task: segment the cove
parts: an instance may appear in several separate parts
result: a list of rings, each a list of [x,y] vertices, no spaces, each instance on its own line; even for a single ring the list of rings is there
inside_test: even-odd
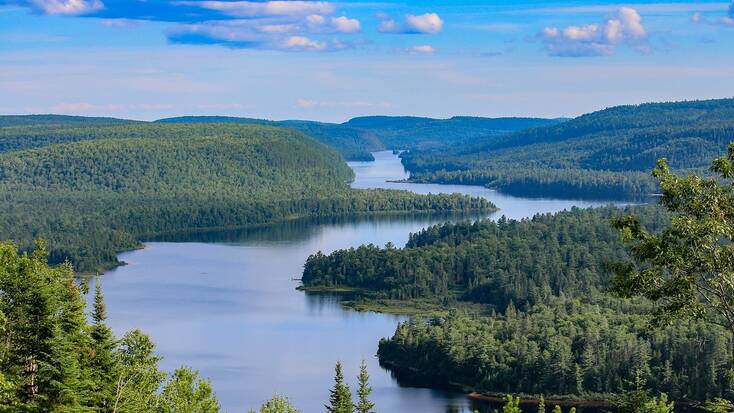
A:
[[[304,413],[321,412],[333,380],[333,366],[338,359],[344,363],[346,376],[354,388],[359,363],[363,358],[368,363],[377,411],[381,413],[402,412],[468,412],[477,406],[463,394],[400,385],[389,372],[379,367],[375,354],[379,338],[391,336],[401,317],[383,314],[354,312],[341,307],[337,296],[307,294],[296,290],[303,264],[309,255],[318,251],[326,253],[367,243],[404,245],[410,233],[431,225],[467,216],[396,215],[392,216],[298,220],[257,228],[174,236],[144,243],[146,248],[121,254],[119,258],[129,264],[109,271],[101,278],[108,306],[109,324],[118,336],[136,327],[153,337],[163,358],[162,367],[169,370],[184,364],[201,371],[202,376],[210,379],[224,410],[233,413],[254,409],[274,394],[287,395]],[[386,182],[408,178],[397,156],[389,152],[377,152],[374,162],[350,162],[356,176],[353,187],[402,189],[420,193],[458,192],[489,198],[501,211],[486,216],[494,218],[504,215],[516,219],[570,208],[606,205],[611,202],[528,198],[508,196],[483,187]]]

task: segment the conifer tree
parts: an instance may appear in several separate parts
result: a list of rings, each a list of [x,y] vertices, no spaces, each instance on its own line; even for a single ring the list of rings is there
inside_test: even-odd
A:
[[[330,404],[325,406],[328,413],[354,413],[354,405],[352,399],[352,395],[348,385],[344,381],[344,379],[341,362],[337,362],[335,369],[335,382],[334,386],[330,392]]]
[[[542,394],[539,399],[538,409],[538,413],[545,413],[546,411],[545,406],[545,402],[544,397]]]
[[[374,413],[374,403],[369,400],[369,397],[372,392],[372,389],[369,384],[369,376],[366,364],[363,359],[360,366],[360,372],[358,378],[359,387],[358,388],[358,395],[359,399],[356,408],[357,413]]]
[[[115,354],[117,343],[111,330],[106,324],[106,308],[101,283],[99,279],[95,283],[95,287],[94,304],[92,316],[93,324],[91,328],[91,332],[93,352],[91,363],[92,370],[94,373],[93,380],[95,387],[95,392],[93,396],[94,405],[103,411],[109,410],[113,403],[115,388],[115,380],[117,372],[117,366]]]

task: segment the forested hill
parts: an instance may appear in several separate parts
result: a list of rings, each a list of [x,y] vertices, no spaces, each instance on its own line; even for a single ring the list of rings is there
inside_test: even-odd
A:
[[[371,152],[384,149],[384,146],[367,131],[357,129],[337,124],[308,121],[289,120],[285,121],[273,121],[258,119],[220,116],[184,116],[186,117],[169,118],[156,121],[158,123],[217,123],[266,125],[287,127],[298,130],[315,139],[338,150],[345,159],[365,161],[373,160]]]
[[[473,148],[456,148],[451,151],[415,151],[405,157],[405,165],[415,173],[414,179],[423,181],[482,184],[498,188],[508,192],[549,196],[630,197],[642,196],[658,191],[648,172],[659,158],[666,157],[674,169],[685,170],[708,167],[710,159],[725,151],[726,145],[734,139],[734,99],[657,103],[616,107],[592,113],[558,124],[519,131],[500,140]]]
[[[94,125],[127,124],[137,122],[132,120],[104,117],[92,117],[74,116],[47,114],[41,115],[0,115],[0,127],[11,126],[46,125]]]
[[[97,127],[39,126],[26,128],[25,135],[18,137],[18,127],[0,128],[0,144],[3,148],[0,160],[0,239],[13,239],[26,249],[39,237],[49,240],[52,263],[70,259],[79,271],[101,270],[117,263],[116,253],[139,246],[141,238],[161,233],[247,226],[306,216],[326,216],[363,213],[409,211],[448,211],[487,209],[493,207],[488,202],[461,196],[420,196],[398,191],[361,191],[348,188],[353,173],[337,152],[295,130],[268,126],[232,124],[151,124],[147,123]]]
[[[157,121],[168,123],[217,122],[255,124],[264,124],[294,128],[338,150],[348,160],[372,160],[371,152],[384,149],[410,150],[415,149],[445,149],[460,146],[490,144],[497,142],[510,133],[529,128],[559,123],[563,119],[515,118],[455,117],[448,119],[440,119],[399,116],[376,116],[355,118],[347,122],[340,124],[296,120],[274,121],[244,118],[213,116],[190,116],[164,119]]]
[[[444,149],[469,146],[493,144],[502,141],[508,134],[525,129],[561,123],[565,119],[519,118],[491,118],[459,116],[446,119],[439,119],[403,116],[372,116],[354,118],[344,124],[346,126],[367,130],[374,134],[388,149]]]
[[[706,400],[724,395],[732,382],[727,377],[729,335],[723,328],[703,322],[677,322],[661,330],[651,329],[645,314],[651,310],[650,302],[624,300],[605,294],[611,276],[607,265],[625,260],[628,256],[617,230],[610,225],[611,218],[631,212],[613,208],[602,208],[538,215],[531,219],[468,222],[433,226],[411,236],[405,248],[366,246],[310,256],[304,268],[303,283],[310,288],[354,288],[364,308],[433,308],[440,312],[435,318],[418,317],[399,326],[392,337],[381,341],[378,354],[382,364],[397,373],[399,378],[419,378],[425,383],[461,386],[466,390],[494,393],[518,393],[598,400],[626,392],[632,383],[646,383],[646,388],[667,393],[674,399]],[[656,232],[669,225],[669,215],[655,206],[635,207],[634,212],[649,229]]]

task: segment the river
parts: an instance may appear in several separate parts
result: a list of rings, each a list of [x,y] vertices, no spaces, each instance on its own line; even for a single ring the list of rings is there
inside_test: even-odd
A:
[[[376,410],[381,413],[404,412],[439,413],[472,411],[472,403],[462,394],[399,385],[389,372],[379,367],[375,354],[379,338],[392,335],[400,317],[383,314],[356,312],[342,308],[335,297],[306,294],[296,290],[304,261],[312,253],[356,246],[367,243],[404,245],[410,233],[454,217],[400,216],[383,216],[376,218],[301,220],[252,229],[192,235],[145,243],[146,248],[121,254],[119,258],[129,264],[109,271],[101,278],[108,306],[109,324],[118,336],[136,327],[150,335],[158,345],[157,350],[163,356],[162,367],[169,371],[180,365],[192,366],[211,381],[224,410],[230,413],[243,413],[276,394],[286,396],[305,413],[322,412],[333,380],[333,366],[338,359],[344,363],[346,376],[354,388],[360,360],[367,360]],[[408,177],[398,158],[390,152],[378,152],[375,161],[350,163],[356,174],[354,188],[385,188],[404,189],[420,193],[458,192],[488,198],[501,209],[489,217],[523,218],[542,212],[555,212],[575,206],[584,207],[604,205],[608,203],[571,200],[531,199],[508,196],[482,187],[385,182]]]

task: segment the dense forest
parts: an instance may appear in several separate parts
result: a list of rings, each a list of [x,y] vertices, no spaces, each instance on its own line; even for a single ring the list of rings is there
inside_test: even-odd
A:
[[[95,281],[91,311],[87,312],[85,297],[89,292],[89,282],[75,277],[73,268],[68,263],[57,266],[48,266],[46,244],[39,240],[32,254],[19,253],[15,244],[0,241],[0,413],[84,412],[93,413],[218,413],[220,405],[209,381],[202,379],[197,371],[183,366],[168,374],[159,367],[162,358],[155,352],[155,343],[142,331],[134,330],[117,339],[107,324],[106,308],[101,283]],[[366,366],[363,361],[357,378],[356,401],[342,371],[342,366],[337,361],[333,388],[326,410],[337,413],[375,413],[374,404],[370,399],[372,391]],[[286,398],[275,396],[260,407],[258,413],[299,413]]]
[[[140,239],[162,233],[255,225],[300,217],[389,212],[431,211],[436,212],[479,210],[493,208],[489,202],[458,195],[418,196],[407,192],[378,190],[351,190],[348,185],[354,174],[337,153],[294,130],[267,126],[228,124],[128,124],[108,126],[33,126],[0,128],[0,199],[0,235],[30,249],[33,239],[48,239],[52,263],[70,260],[79,271],[98,271],[116,263],[116,252],[140,246]]]
[[[561,123],[518,131],[494,142],[452,148],[448,150],[415,150],[403,155],[404,163],[417,181],[482,184],[515,194],[546,196],[567,196],[609,198],[638,198],[657,192],[655,181],[646,173],[658,158],[666,157],[671,167],[679,171],[698,171],[708,167],[709,160],[723,151],[734,135],[734,99],[645,104],[615,107],[592,113]]]
[[[387,149],[397,150],[450,148],[460,146],[495,143],[509,133],[529,128],[557,123],[563,121],[537,118],[501,118],[455,117],[448,119],[437,119],[417,117],[402,117],[376,116],[355,118],[341,124],[294,120],[272,121],[244,118],[213,116],[190,116],[185,117],[162,119],[157,122],[170,123],[189,123],[210,122],[256,124],[287,127],[298,130],[339,151],[349,161],[368,161],[374,159],[370,152]]]
[[[371,297],[399,299],[429,298],[450,299],[457,298],[489,305],[502,312],[511,303],[523,309],[533,304],[547,302],[553,296],[584,297],[604,289],[610,278],[604,268],[609,263],[627,257],[625,247],[620,241],[618,231],[610,225],[611,218],[625,212],[612,207],[599,209],[577,209],[552,215],[544,214],[518,221],[505,219],[443,224],[430,227],[411,236],[405,248],[398,249],[390,245],[384,248],[368,245],[346,250],[340,250],[328,255],[315,253],[305,263],[302,281],[306,286],[351,287],[367,290]],[[668,217],[656,207],[640,207],[635,209],[653,227],[661,227]]]
[[[482,305],[427,319],[419,317],[400,325],[392,338],[382,340],[378,351],[382,363],[411,380],[457,386],[478,391],[552,395],[579,398],[607,397],[633,389],[635,380],[643,380],[649,390],[664,392],[677,399],[703,400],[727,395],[731,384],[728,375],[731,337],[725,329],[699,321],[677,322],[662,330],[651,330],[647,314],[652,308],[648,301],[615,298],[606,294],[612,275],[609,265],[629,258],[629,253],[611,222],[613,218],[634,212],[651,232],[668,227],[670,215],[655,205],[622,210],[611,207],[537,215],[531,219],[466,222],[437,225],[411,235],[405,248],[367,246],[311,256],[304,266],[303,281],[305,286],[352,287],[361,292],[362,300],[432,300],[442,307],[464,308],[463,301]]]

